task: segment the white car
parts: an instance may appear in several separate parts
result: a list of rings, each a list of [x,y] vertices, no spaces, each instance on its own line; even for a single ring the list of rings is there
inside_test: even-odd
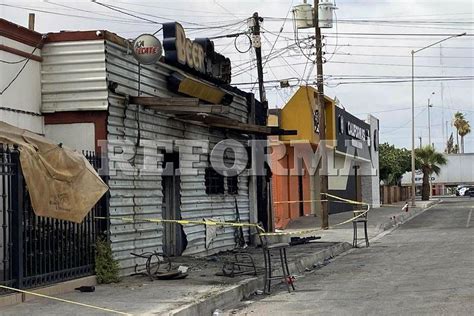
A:
[[[470,187],[462,187],[457,189],[457,194],[455,195],[462,196],[466,196],[464,195],[468,192],[469,188]]]

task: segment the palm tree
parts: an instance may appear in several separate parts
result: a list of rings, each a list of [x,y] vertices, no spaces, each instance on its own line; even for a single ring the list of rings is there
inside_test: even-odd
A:
[[[457,112],[454,114],[453,125],[457,131],[456,135],[457,137],[457,145],[459,149],[459,130],[462,125],[464,120],[465,120],[464,115],[462,112]]]
[[[464,119],[460,122],[461,124],[458,132],[461,137],[461,152],[463,153],[465,152],[464,143],[464,137],[471,132],[471,128],[469,123],[470,122]]]
[[[422,194],[422,200],[424,201],[429,200],[430,194],[430,176],[434,173],[439,175],[440,170],[440,166],[445,165],[447,161],[446,157],[441,153],[437,152],[432,146],[428,145],[416,150],[416,157],[417,169],[421,169],[423,173]]]

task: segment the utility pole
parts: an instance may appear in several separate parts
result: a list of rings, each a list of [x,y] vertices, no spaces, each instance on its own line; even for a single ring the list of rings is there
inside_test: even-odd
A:
[[[443,129],[443,142],[448,140],[449,139],[448,130],[444,128],[445,115],[444,104],[444,84],[442,81],[440,82],[441,102],[442,114],[441,121]],[[440,57],[441,73],[441,77],[444,77],[445,73],[443,65],[443,61],[442,44],[440,44]]]
[[[430,108],[433,107],[433,104],[430,103],[430,100],[431,96],[428,99],[428,105],[427,103],[428,109],[428,145],[431,146],[432,146],[431,139],[431,123]],[[434,93],[433,91],[431,95],[435,95],[435,91]],[[434,146],[433,147],[434,149]]]
[[[257,217],[259,221],[263,222],[264,228],[268,231],[273,231],[273,216],[271,196],[271,182],[270,180],[271,174],[265,165],[265,175],[255,176],[256,183],[257,213]],[[265,116],[265,126],[268,110],[268,104],[264,87],[263,74],[262,54],[261,49],[260,24],[263,20],[256,11],[249,20],[249,24],[252,35],[252,46],[254,47],[256,56],[259,91],[259,96],[262,109]],[[263,148],[256,148],[256,144],[252,144],[252,163],[257,159],[256,155],[264,155]],[[254,139],[259,140],[266,140],[266,136],[260,136],[256,135]],[[264,123],[260,121],[259,124]]]
[[[267,103],[263,79],[263,73],[262,56],[261,49],[260,26],[260,22],[263,22],[263,18],[258,16],[258,12],[255,12],[252,17],[253,21],[252,34],[252,44],[255,49],[257,64],[257,69],[259,89],[259,93],[260,101],[265,108],[267,108]]]
[[[324,164],[327,164],[326,149],[326,133],[325,110],[324,89],[323,80],[322,39],[321,30],[319,26],[319,0],[314,0],[314,23],[315,29],[316,51],[316,68],[317,72],[316,79],[318,93],[317,98],[317,104],[319,111],[319,133],[320,139],[319,146],[321,146],[321,166],[320,170],[321,188],[321,195],[326,201],[328,197],[324,194],[328,193],[328,167]],[[329,209],[329,202],[321,202],[322,209],[321,212],[321,229],[329,229],[329,223],[328,217]]]

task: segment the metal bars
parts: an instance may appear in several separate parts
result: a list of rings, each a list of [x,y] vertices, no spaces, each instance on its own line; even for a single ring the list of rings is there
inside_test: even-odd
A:
[[[36,216],[31,205],[27,187],[23,178],[20,167],[18,151],[0,143],[0,219],[1,223],[0,246],[0,284],[21,288],[30,288],[45,285],[94,274],[95,245],[96,237],[105,232],[104,223],[95,220],[95,216],[107,216],[107,202],[105,197],[97,203],[81,224],[49,218]],[[84,152],[86,157],[97,171],[101,166],[101,159],[91,152]]]

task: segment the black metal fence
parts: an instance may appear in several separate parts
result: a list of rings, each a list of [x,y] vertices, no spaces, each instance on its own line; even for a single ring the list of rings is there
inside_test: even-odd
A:
[[[94,274],[94,248],[97,237],[105,231],[104,221],[95,220],[95,216],[106,216],[107,198],[102,198],[88,214],[82,223],[78,224],[66,221],[36,216],[32,208],[28,192],[20,168],[18,151],[8,146],[0,144],[0,214],[1,227],[0,248],[0,284],[20,288],[31,288]],[[101,161],[94,153],[86,151],[85,156],[98,171]]]

